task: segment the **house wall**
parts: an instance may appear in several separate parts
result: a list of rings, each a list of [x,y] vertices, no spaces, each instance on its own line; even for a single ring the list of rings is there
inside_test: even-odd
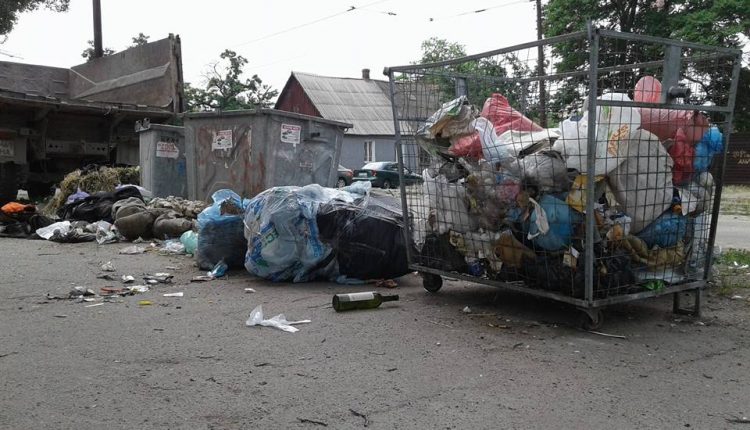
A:
[[[296,79],[292,77],[288,82],[282,92],[280,97],[275,105],[275,109],[312,116],[321,117],[320,114],[304,91],[302,87]]]

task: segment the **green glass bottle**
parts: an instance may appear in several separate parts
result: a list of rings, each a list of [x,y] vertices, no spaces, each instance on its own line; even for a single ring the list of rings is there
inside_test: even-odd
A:
[[[384,296],[377,292],[361,292],[359,293],[337,294],[333,296],[332,304],[334,309],[339,312],[343,311],[359,309],[370,309],[379,307],[383,302],[392,301],[398,301],[399,295]]]

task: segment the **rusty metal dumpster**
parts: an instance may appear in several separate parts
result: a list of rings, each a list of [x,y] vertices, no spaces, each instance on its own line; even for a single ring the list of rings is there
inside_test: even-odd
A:
[[[139,137],[139,156],[141,171],[141,185],[152,192],[155,197],[166,197],[171,196],[187,198],[187,177],[184,132],[183,127],[157,124],[150,124],[146,127],[138,129]]]
[[[188,197],[194,200],[207,200],[217,189],[231,189],[244,197],[252,197],[270,187],[287,185],[300,186],[315,183],[329,187],[335,186],[337,176],[337,169],[344,131],[352,125],[325,119],[270,109],[186,114],[184,120],[187,163]]]

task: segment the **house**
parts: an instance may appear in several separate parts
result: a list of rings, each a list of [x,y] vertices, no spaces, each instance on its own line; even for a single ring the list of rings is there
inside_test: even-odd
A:
[[[0,201],[14,198],[19,187],[28,188],[33,194],[44,195],[51,183],[58,181],[66,174],[89,163],[116,163],[134,165],[139,164],[139,143],[134,128],[136,121],[147,118],[153,123],[168,122],[183,110],[183,98],[180,37],[171,35],[166,38],[68,68],[51,67],[0,61]]]
[[[345,133],[339,163],[347,168],[356,169],[371,161],[397,161],[393,115],[388,81],[371,79],[369,69],[362,69],[362,78],[347,78],[331,77],[299,72],[292,72],[275,105],[276,109],[319,117],[349,123],[354,126]]]

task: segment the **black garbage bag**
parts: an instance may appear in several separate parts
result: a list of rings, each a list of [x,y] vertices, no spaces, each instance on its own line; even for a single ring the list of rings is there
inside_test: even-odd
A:
[[[419,264],[423,266],[448,271],[452,271],[466,273],[468,270],[465,258],[450,242],[449,233],[445,233],[440,235],[432,234],[427,236],[421,250],[418,255]]]
[[[340,275],[361,280],[397,278],[409,273],[407,254],[400,208],[381,197],[371,196],[364,206],[346,204],[339,201],[334,201],[321,206],[318,210],[316,221],[320,240],[332,248],[337,260]]]
[[[243,268],[248,245],[244,235],[244,222],[242,216],[223,216],[223,217],[206,220],[199,232],[195,256],[200,270],[211,270],[222,258],[229,268]]]
[[[70,220],[78,220],[90,222],[95,222],[101,220],[109,222],[113,222],[112,213],[112,207],[115,202],[128,198],[133,197],[143,200],[139,190],[135,187],[124,187],[113,192],[97,192],[83,199],[65,205],[58,211],[58,215],[61,219]]]

